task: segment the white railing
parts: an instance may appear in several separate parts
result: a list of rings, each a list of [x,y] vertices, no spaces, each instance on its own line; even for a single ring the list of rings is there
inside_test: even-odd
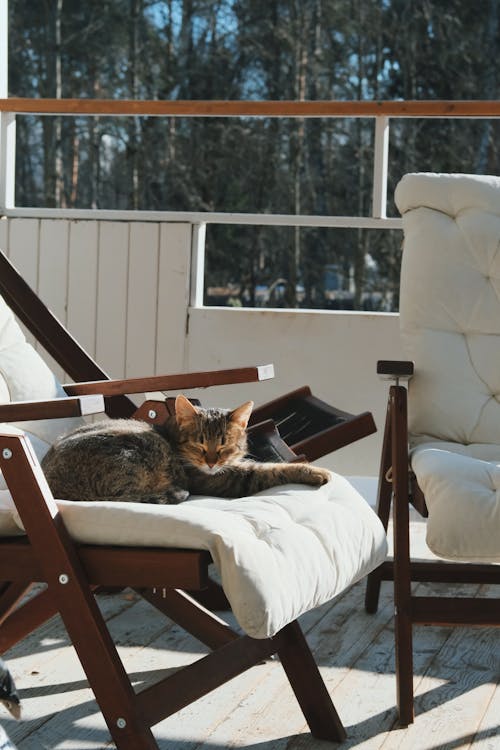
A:
[[[193,306],[203,306],[203,279],[206,224],[223,224],[372,229],[401,229],[400,218],[388,218],[386,212],[390,119],[411,118],[492,118],[500,116],[500,101],[369,102],[309,101],[138,101],[5,98],[0,100],[0,214],[8,217],[77,219],[84,220],[162,222],[187,222],[193,226],[191,293],[190,299]],[[250,213],[173,211],[132,211],[91,209],[23,208],[15,206],[15,159],[16,141],[15,134],[16,118],[18,114],[48,116],[96,116],[219,117],[372,118],[375,122],[371,216],[330,216]],[[6,72],[0,65],[0,95],[6,93]],[[0,37],[0,49],[6,41]]]

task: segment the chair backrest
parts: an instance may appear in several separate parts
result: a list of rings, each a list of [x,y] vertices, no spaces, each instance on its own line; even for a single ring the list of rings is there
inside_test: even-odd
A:
[[[400,311],[402,341],[407,357],[416,362],[416,374],[411,381],[409,424],[413,436],[464,443],[500,444],[500,177],[487,176],[416,173],[406,175],[396,188],[396,204],[403,217],[404,245],[401,276]]]

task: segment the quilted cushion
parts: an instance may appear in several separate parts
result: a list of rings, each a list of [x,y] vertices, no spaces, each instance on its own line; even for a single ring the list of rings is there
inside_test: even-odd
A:
[[[290,485],[277,487],[249,497],[232,500],[217,498],[195,498],[177,506],[163,506],[134,503],[57,501],[66,526],[74,539],[82,543],[208,549],[221,576],[222,585],[240,625],[251,637],[260,638],[271,636],[302,613],[331,599],[382,563],[386,554],[386,539],[383,527],[373,510],[345,478],[333,474],[331,481],[319,488]]]
[[[429,512],[426,540],[430,550],[440,557],[457,561],[494,563],[500,563],[500,445],[475,445],[467,446],[438,441],[419,445],[412,453],[411,463],[419,485],[424,493]]]
[[[405,239],[401,273],[400,321],[403,346],[408,357],[417,363],[417,371],[411,382],[410,429],[412,433],[459,443],[500,443],[500,178],[460,175],[412,174],[404,177],[396,189],[396,201],[403,218]]]
[[[402,214],[405,238],[401,275],[400,320],[403,346],[407,357],[416,363],[415,375],[410,382],[409,419],[412,446],[418,446],[412,453],[412,467],[424,492],[429,510],[427,541],[432,551],[445,558],[489,562],[500,561],[500,502],[497,492],[500,449],[500,178],[491,176],[432,174],[411,174],[405,176],[396,189],[396,202]]]

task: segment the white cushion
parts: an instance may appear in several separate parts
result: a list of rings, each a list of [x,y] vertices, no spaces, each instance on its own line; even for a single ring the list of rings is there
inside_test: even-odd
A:
[[[425,496],[429,514],[427,525],[426,541],[432,552],[440,557],[452,560],[470,562],[500,563],[500,445],[482,445],[465,446],[438,441],[419,445],[412,451],[411,464],[419,485]]]
[[[409,422],[411,432],[454,442],[471,443],[500,443],[500,178],[458,175],[413,174],[405,176],[396,188],[396,201],[403,218],[405,239],[401,275],[400,321],[403,345],[408,358],[416,362],[416,374],[412,380]]]
[[[30,344],[26,342],[23,332],[2,297],[0,295],[0,403],[28,400],[41,400],[64,397],[65,393],[50,369]],[[27,421],[16,423],[30,438],[37,456],[41,460],[52,443],[57,437],[82,423],[82,419],[55,419],[49,420]],[[2,505],[2,496],[0,492],[0,534],[8,534],[12,529],[12,521],[9,515],[9,508]],[[5,481],[0,472],[0,490],[6,489]],[[6,427],[2,423],[1,430]]]
[[[74,539],[80,543],[208,549],[221,576],[222,585],[240,625],[251,637],[260,638],[271,636],[302,613],[331,599],[383,562],[387,550],[385,532],[376,514],[346,479],[332,474],[332,481],[319,488],[291,485],[277,487],[249,497],[232,500],[217,498],[195,498],[177,506],[112,502],[83,502],[57,501],[66,526]],[[20,530],[22,524],[16,515]]]
[[[400,320],[403,346],[407,357],[415,362],[415,374],[409,385],[409,424],[412,446],[419,446],[413,453],[412,464],[429,509],[427,540],[432,551],[445,558],[489,562],[500,561],[500,504],[497,494],[500,426],[500,178],[489,176],[434,174],[411,174],[405,176],[396,188],[396,203],[403,216],[404,246],[401,275]]]

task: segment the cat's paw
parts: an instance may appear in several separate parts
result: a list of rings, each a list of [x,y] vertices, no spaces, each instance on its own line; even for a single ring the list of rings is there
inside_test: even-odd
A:
[[[189,498],[189,491],[184,489],[179,488],[177,489],[171,489],[167,494],[165,502],[171,504],[178,504],[185,501]]]
[[[321,486],[327,483],[331,478],[331,473],[326,469],[319,467],[310,467],[310,484],[314,486]]]

